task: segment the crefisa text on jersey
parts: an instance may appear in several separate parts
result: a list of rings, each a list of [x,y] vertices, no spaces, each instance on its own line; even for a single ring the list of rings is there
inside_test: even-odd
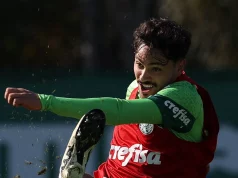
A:
[[[168,100],[167,99],[164,103],[166,107],[168,107],[171,111],[172,109],[173,114],[176,114],[172,116],[175,118],[177,118],[179,115],[179,119],[187,126],[190,122],[191,121],[188,117],[187,115],[187,111],[183,109],[181,109],[175,105],[172,101]]]
[[[111,145],[111,147],[109,155],[109,159],[117,159],[123,161],[122,164],[122,166],[126,166],[128,164],[130,160],[134,162],[143,163],[145,163],[159,165],[161,164],[160,157],[160,153],[158,152],[149,152],[149,150],[143,150],[142,145],[143,144],[135,144],[130,147],[125,147],[113,145]]]

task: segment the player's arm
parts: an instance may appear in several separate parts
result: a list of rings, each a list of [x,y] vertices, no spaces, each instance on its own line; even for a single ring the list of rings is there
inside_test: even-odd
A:
[[[106,123],[109,125],[114,125],[134,123],[143,123],[162,124],[162,119],[161,114],[156,104],[152,100],[148,99],[129,100],[114,98],[105,97],[101,98],[86,98],[88,99],[71,98],[57,97],[50,95],[39,94],[40,99],[42,104],[42,110],[50,111],[58,115],[68,117],[80,119],[84,114],[93,109],[101,109],[105,113],[106,117]]]
[[[91,109],[99,109],[103,110],[106,116],[106,120],[107,124],[114,125],[133,123],[144,123],[159,124],[169,129],[181,138],[188,138],[189,141],[191,136],[196,136],[195,142],[200,140],[203,123],[203,108],[201,99],[194,86],[193,86],[187,82],[177,82],[162,90],[155,95],[145,99],[129,100],[125,100],[114,98],[97,98],[79,99],[56,97],[51,95],[37,94],[31,91],[21,88],[7,88],[5,92],[4,97],[8,103],[14,106],[21,106],[30,110],[43,110],[50,111],[56,114],[63,116],[75,118],[80,118]],[[184,132],[184,136],[180,134]]]
[[[47,110],[59,115],[69,117],[75,118],[79,118],[87,112],[92,109],[99,109],[103,110],[106,115],[106,120],[107,124],[112,125],[126,124],[133,123],[141,123],[162,124],[164,127],[172,129],[178,132],[189,132],[192,128],[196,119],[199,114],[203,114],[201,109],[202,103],[198,103],[201,99],[196,94],[196,89],[193,90],[189,88],[186,91],[186,87],[181,86],[181,84],[178,85],[174,84],[173,86],[160,91],[159,93],[146,99],[128,100],[121,99],[115,98],[99,98],[77,99],[69,98],[57,97],[50,95],[39,95],[42,105],[42,110]],[[192,87],[190,83],[189,86]],[[190,93],[189,95],[184,95]]]
[[[21,88],[7,88],[5,92],[4,97],[8,103],[14,106],[21,106],[30,110],[43,110],[50,111],[56,114],[63,116],[75,118],[81,118],[84,114],[93,109],[99,109],[103,110],[106,116],[106,120],[107,124],[114,125],[134,123],[144,123],[159,124],[169,129],[180,138],[188,138],[185,140],[191,140],[192,137],[196,141],[200,141],[203,124],[203,108],[202,101],[196,90],[196,88],[187,82],[177,82],[160,91],[155,95],[145,99],[129,100],[125,100],[114,98],[95,98],[81,99],[57,97],[51,95],[37,94],[31,91]]]

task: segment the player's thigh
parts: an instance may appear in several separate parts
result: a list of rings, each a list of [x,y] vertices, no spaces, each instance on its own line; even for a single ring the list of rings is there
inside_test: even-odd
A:
[[[84,178],[94,178],[90,175],[85,173],[83,177]]]

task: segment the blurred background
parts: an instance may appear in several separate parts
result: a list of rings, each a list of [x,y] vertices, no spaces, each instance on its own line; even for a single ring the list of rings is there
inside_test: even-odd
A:
[[[178,22],[191,31],[193,36],[191,48],[187,57],[187,74],[206,88],[210,93],[220,120],[220,129],[217,152],[214,160],[211,164],[211,169],[208,178],[238,178],[238,144],[237,140],[238,136],[237,106],[238,76],[237,44],[238,38],[237,24],[238,16],[237,12],[238,1],[234,0],[129,0],[71,0],[67,1],[61,0],[11,0],[1,2],[0,11],[1,26],[0,31],[0,52],[1,56],[0,79],[0,93],[4,93],[6,86],[23,87],[39,93],[53,94],[58,96],[73,97],[114,97],[125,98],[126,88],[134,78],[133,73],[133,66],[134,54],[132,46],[132,33],[140,23],[153,17],[167,17]],[[0,101],[0,178],[8,178],[17,177],[30,178],[35,177],[56,178],[62,155],[67,144],[73,128],[77,122],[73,119],[60,117],[50,113],[32,112],[19,108],[14,108],[8,105],[2,97]],[[87,172],[92,173],[102,161],[107,159],[109,148],[109,144],[112,133],[113,127],[108,126],[103,137],[90,158],[87,168]]]

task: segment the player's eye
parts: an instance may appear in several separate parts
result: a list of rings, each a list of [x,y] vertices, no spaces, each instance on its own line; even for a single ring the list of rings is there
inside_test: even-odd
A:
[[[136,66],[137,65],[139,69],[143,69],[144,67],[140,62],[136,62]]]
[[[153,67],[152,70],[154,72],[160,72],[161,70],[161,68],[157,67]]]

